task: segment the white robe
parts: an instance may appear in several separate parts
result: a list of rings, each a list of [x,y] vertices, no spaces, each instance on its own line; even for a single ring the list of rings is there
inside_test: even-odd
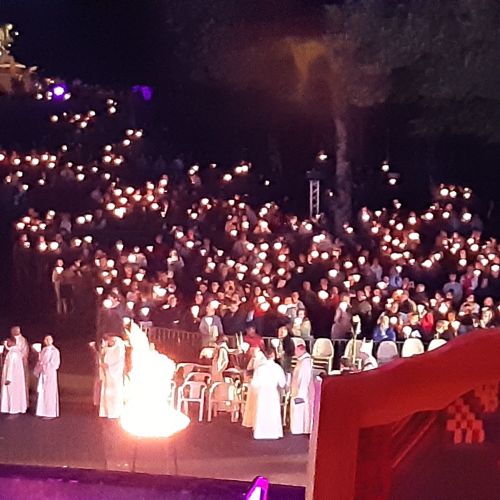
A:
[[[283,429],[281,413],[281,394],[280,389],[284,388],[286,384],[286,378],[283,369],[276,363],[272,360],[267,360],[256,369],[251,385],[256,391],[256,405],[255,418],[253,432],[254,439],[278,439],[283,437]]]
[[[27,404],[25,378],[22,353],[17,344],[9,349],[5,358],[2,373],[2,378],[0,410],[3,413],[16,414],[21,413],[25,413],[27,409]],[[5,385],[5,381],[10,381],[10,385]]]
[[[55,346],[51,345],[43,348],[41,351],[38,362],[35,368],[35,374],[38,378],[37,390],[38,394],[36,409],[36,416],[53,418],[59,416],[59,401],[58,386],[57,371],[60,365],[60,352]]]
[[[312,429],[312,421],[314,402],[314,382],[312,370],[312,358],[308,353],[305,353],[297,359],[297,364],[292,374],[291,389],[290,420],[290,429],[292,434],[310,434]],[[300,398],[304,401],[300,403],[294,402],[296,398]]]
[[[117,339],[114,346],[107,346],[103,347],[101,355],[100,373],[101,387],[99,411],[99,416],[107,418],[120,418],[123,409],[124,399],[124,380],[125,358],[125,345],[121,339]]]
[[[257,390],[251,383],[248,388],[242,422],[243,427],[253,428],[254,426],[256,409],[257,399]],[[267,361],[267,359],[263,352],[260,350],[256,352],[254,357],[248,362],[247,370],[253,370],[254,374],[258,367]]]
[[[22,356],[25,379],[26,393],[26,398],[29,403],[29,387],[30,383],[29,362],[29,358],[30,346],[26,338],[22,334],[14,337],[16,342],[16,346],[18,347],[20,352]]]

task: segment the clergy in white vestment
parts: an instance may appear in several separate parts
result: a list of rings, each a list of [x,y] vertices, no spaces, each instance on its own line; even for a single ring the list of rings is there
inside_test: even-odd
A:
[[[27,401],[29,402],[29,370],[28,366],[30,347],[28,342],[26,338],[22,335],[20,326],[15,326],[11,328],[11,336],[14,341],[19,348],[22,356],[24,372],[25,376],[26,396]]]
[[[0,412],[5,413],[14,414],[25,413],[27,409],[27,404],[25,378],[22,354],[20,348],[16,344],[14,339],[11,338],[6,341],[5,346],[7,353],[4,359],[1,384],[0,407]]]
[[[44,338],[44,346],[39,355],[39,358],[34,373],[38,377],[36,415],[45,418],[54,418],[59,416],[59,405],[58,378],[57,374],[60,364],[60,352],[53,344],[53,337],[49,335]]]
[[[291,386],[290,425],[291,434],[310,434],[312,429],[312,423],[314,400],[314,382],[312,368],[312,359],[310,355],[306,350],[305,342],[301,339],[296,340],[295,354],[297,358],[297,363],[292,375]]]
[[[244,408],[242,424],[245,427],[252,428],[254,427],[257,398],[257,391],[250,382]],[[247,373],[251,373],[254,375],[259,366],[266,362],[267,358],[260,348],[256,347],[251,349],[251,354],[252,356],[247,366]]]
[[[256,404],[255,419],[253,429],[253,433],[254,439],[279,439],[283,437],[283,427],[281,413],[281,390],[285,388],[286,382],[285,374],[280,365],[275,362],[275,357],[274,350],[269,350],[266,354],[266,361],[258,366],[255,372],[250,386],[256,391]]]
[[[121,338],[114,336],[107,336],[101,349],[100,364],[100,372],[101,388],[100,395],[99,416],[107,418],[120,418],[123,409],[124,397],[125,346],[124,342]]]

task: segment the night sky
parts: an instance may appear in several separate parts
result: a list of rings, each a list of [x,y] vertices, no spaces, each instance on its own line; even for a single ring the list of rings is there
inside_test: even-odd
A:
[[[165,129],[169,139],[173,143],[172,154],[188,153],[192,159],[202,161],[236,161],[244,155],[261,165],[268,159],[266,131],[251,115],[256,107],[251,96],[240,100],[225,89],[207,90],[191,82],[186,74],[179,74],[175,59],[175,47],[167,26],[170,15],[166,0],[0,0],[0,21],[14,23],[20,34],[14,45],[13,52],[17,60],[27,65],[37,65],[41,74],[124,88],[138,83],[154,86],[156,105],[167,122]],[[422,162],[423,145],[407,134],[400,120],[385,124],[386,115],[375,110],[366,123],[362,152],[358,143],[354,149],[361,152],[362,168],[377,169],[388,150],[395,168],[412,169],[417,180]],[[498,190],[494,189],[499,148],[495,145],[484,145],[477,141],[452,138],[443,144],[441,157],[439,157],[441,179],[480,186],[487,198],[498,198]],[[304,116],[290,121],[293,128],[284,135],[281,146],[284,163],[290,168],[302,172],[309,167],[308,160],[322,147],[321,130],[314,132]],[[316,0],[297,0],[295,12],[279,11],[280,19],[308,17],[326,2]],[[264,7],[268,4],[280,5],[280,0],[255,1],[254,23],[261,22],[265,15]],[[471,174],[470,163],[480,166],[484,183],[477,179],[477,169]]]

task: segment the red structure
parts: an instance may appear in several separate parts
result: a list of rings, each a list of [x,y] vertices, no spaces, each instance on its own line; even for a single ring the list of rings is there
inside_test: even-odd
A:
[[[495,389],[500,379],[500,329],[467,333],[440,348],[416,357],[394,361],[376,370],[352,375],[329,377],[323,380],[316,441],[311,447],[311,470],[307,493],[308,499],[323,500],[384,499],[389,497],[395,457],[393,452],[412,445],[405,436],[416,436],[432,422],[432,413],[421,413],[448,410],[448,430],[455,432],[461,428],[464,439],[479,442],[484,438],[481,422],[461,396],[473,390],[483,406],[491,409],[496,402]],[[395,443],[395,435],[403,436],[399,442]]]

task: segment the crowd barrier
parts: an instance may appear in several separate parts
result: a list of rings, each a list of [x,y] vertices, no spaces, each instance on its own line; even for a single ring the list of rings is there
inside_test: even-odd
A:
[[[168,355],[176,361],[184,361],[189,362],[198,360],[199,353],[203,345],[202,335],[198,332],[191,332],[182,330],[153,326],[142,326],[147,333],[150,341],[154,343],[159,351]],[[331,342],[333,342],[336,358],[342,356],[350,339],[336,339]],[[315,339],[311,337],[305,340],[309,352],[312,352]],[[263,339],[266,347],[271,347],[271,341],[274,337],[265,336]],[[401,356],[402,347],[405,341],[395,341]],[[229,337],[230,341],[230,347],[236,347],[236,337]],[[375,342],[373,352],[376,355],[380,342]]]
[[[177,362],[186,361],[195,361],[199,358],[199,354],[202,347],[202,335],[198,332],[192,332],[181,330],[152,326],[143,326],[143,330],[147,333],[150,342],[154,343],[158,351],[164,353]]]

